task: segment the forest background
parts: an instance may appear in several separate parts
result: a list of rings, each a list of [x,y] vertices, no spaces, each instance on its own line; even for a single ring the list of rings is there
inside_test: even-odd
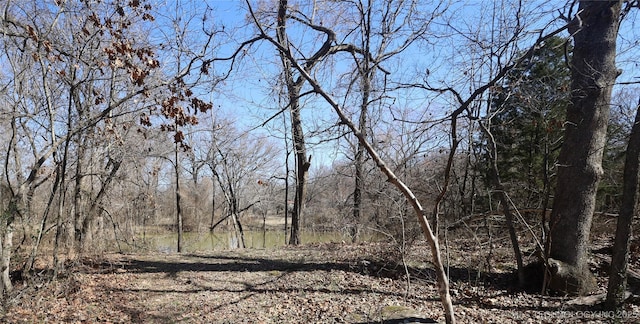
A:
[[[491,235],[493,226],[509,230],[510,242],[526,241],[548,255],[549,219],[555,191],[567,109],[571,106],[573,37],[582,26],[580,2],[542,1],[246,1],[2,1],[1,110],[3,235],[3,289],[12,290],[9,272],[18,271],[26,276],[42,261],[58,269],[76,254],[145,249],[153,236],[175,231],[175,251],[185,251],[183,233],[230,233],[233,247],[244,247],[246,228],[282,233],[281,242],[296,245],[305,231],[341,233],[341,240],[356,242],[374,237],[404,244],[423,238],[425,226],[432,228],[435,238],[444,239],[449,231],[476,221]],[[599,149],[604,161],[595,199],[595,214],[615,218],[621,210],[625,153],[638,105],[638,50],[637,1],[624,1],[621,6],[615,61],[620,70],[613,87],[605,145]],[[411,199],[394,187],[398,182],[406,185],[428,214],[428,225],[415,218]],[[378,172],[382,160],[392,175]]]

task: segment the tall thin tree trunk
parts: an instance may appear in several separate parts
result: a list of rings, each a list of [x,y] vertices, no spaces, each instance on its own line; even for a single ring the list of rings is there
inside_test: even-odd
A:
[[[62,201],[65,197],[65,186],[63,181],[62,186],[59,196],[60,196],[58,207],[56,215],[56,228],[53,251],[53,262],[54,270],[52,279],[55,280],[57,276],[61,269],[63,263],[60,259],[60,248],[62,243],[63,227],[63,209],[64,205]]]
[[[610,310],[618,309],[623,301],[625,293],[629,252],[629,246],[632,234],[632,224],[634,215],[636,214],[638,201],[638,173],[640,161],[640,102],[639,102],[634,123],[631,132],[626,152],[626,158],[624,170],[623,189],[623,197],[617,224],[615,239],[613,249],[606,302],[605,307]]]
[[[524,270],[524,265],[521,250],[519,245],[518,236],[516,232],[513,214],[511,210],[510,203],[507,194],[504,189],[504,187],[498,176],[496,174],[496,182],[495,188],[498,193],[500,201],[502,205],[504,216],[505,214],[506,223],[513,250],[517,268],[518,283],[520,287],[524,287],[526,284],[526,276]]]
[[[366,152],[362,143],[358,140],[357,144],[354,162],[355,170],[355,178],[353,198],[353,222],[350,235],[353,243],[357,242],[359,233],[359,227],[362,222],[362,196],[364,189],[364,164]],[[367,125],[369,102],[371,94],[371,83],[374,76],[374,70],[372,69],[369,55],[364,55],[358,69],[360,80],[361,99],[360,104],[360,114],[358,122],[358,128],[364,137],[367,138]],[[362,10],[361,17],[361,23],[363,30],[362,41],[365,52],[369,53],[371,46],[371,4],[369,1]]]
[[[357,242],[359,233],[359,227],[362,222],[362,197],[364,189],[364,164],[366,151],[362,143],[358,140],[354,162],[355,168],[355,178],[353,198],[353,222],[350,233],[351,239],[353,243]],[[360,106],[360,113],[358,127],[363,136],[367,136],[367,119],[369,101],[371,89],[371,80],[373,72],[371,70],[370,64],[366,54],[360,69],[361,81],[361,86],[362,96]]]
[[[280,52],[286,86],[288,91],[289,109],[291,117],[292,135],[296,160],[296,178],[294,203],[291,222],[291,232],[289,244],[294,245],[300,244],[300,225],[304,207],[306,194],[306,184],[309,170],[311,163],[311,158],[307,159],[306,147],[299,102],[300,92],[305,79],[299,78],[295,81],[290,60],[289,62],[287,53]],[[278,11],[278,23],[277,38],[282,47],[289,50],[289,43],[286,31],[287,10],[288,0],[280,0]]]
[[[183,228],[183,224],[181,206],[180,178],[179,173],[179,166],[178,153],[179,145],[177,142],[175,145],[175,165],[174,163],[175,171],[175,175],[176,187],[175,192],[176,212],[176,216],[177,236],[178,234],[177,241],[177,252],[180,253],[182,252]]]
[[[10,276],[10,267],[13,245],[14,221],[20,214],[26,211],[21,208],[26,207],[27,214],[31,212],[31,204],[28,202],[33,194],[31,186],[35,180],[37,172],[45,161],[40,158],[34,165],[26,180],[20,171],[22,169],[21,158],[18,147],[17,134],[17,113],[14,105],[13,116],[11,120],[11,134],[4,163],[4,175],[7,182],[6,188],[2,189],[3,198],[8,200],[6,209],[0,210],[2,214],[0,225],[0,297],[5,293],[11,292],[13,288]],[[13,152],[13,160],[14,166],[17,171],[16,178],[19,187],[15,191],[11,186],[9,179],[9,164],[12,154]],[[23,202],[27,200],[26,204]]]
[[[215,220],[216,198],[216,186],[215,181],[213,176],[212,179],[212,193],[211,197],[212,201],[211,220],[209,230],[210,228],[210,232],[213,232],[214,228]]]
[[[285,175],[284,179],[285,181],[284,204],[284,240],[286,245],[288,242],[287,237],[288,239],[288,222],[289,210],[288,206],[289,198],[289,175],[290,171],[289,162],[289,154],[290,156],[289,145],[287,140],[286,129],[286,118],[283,118],[284,127],[285,131],[284,135],[286,155],[285,160]]]
[[[297,107],[291,111],[293,126],[292,124],[296,161],[296,181],[294,201],[291,223],[291,231],[289,244],[294,245],[300,244],[300,230],[301,220],[305,204],[306,194],[306,188],[308,173],[310,166],[310,157],[308,160],[307,157],[306,150],[302,128],[299,107]]]
[[[550,257],[560,263],[563,269],[557,269],[551,277],[550,288],[561,293],[578,294],[587,292],[595,288],[593,277],[588,268],[587,263],[589,237],[598,184],[602,173],[602,159],[610,108],[611,91],[618,73],[615,63],[616,45],[622,1],[594,1],[580,0],[578,15],[569,30],[574,36],[574,47],[572,63],[571,105],[567,109],[564,141],[559,157],[556,188],[550,222]]]
[[[83,168],[84,147],[83,143],[78,142],[75,173],[75,184],[73,196],[74,224],[74,236],[76,247],[80,252],[84,249],[83,244],[86,240],[82,228],[83,218],[87,216],[84,209],[83,186],[84,181]]]
[[[64,232],[63,223],[64,225],[64,209],[66,198],[67,187],[66,180],[67,164],[69,156],[69,151],[70,141],[66,141],[63,150],[61,160],[58,161],[57,153],[54,152],[53,159],[56,163],[58,167],[57,172],[59,175],[60,186],[58,202],[58,206],[56,214],[56,233],[54,241],[53,257],[54,269],[53,279],[55,279],[61,269],[62,265],[60,258],[60,247],[62,243],[62,236]],[[75,232],[75,227],[71,230]],[[74,241],[71,245],[75,245]],[[74,248],[75,246],[70,247]]]
[[[352,222],[351,226],[349,230],[349,234],[351,238],[351,243],[356,243],[358,239],[359,233],[359,229],[361,221],[362,198],[363,184],[363,150],[361,146],[362,145],[358,145],[354,162],[355,166],[355,179],[353,197],[353,203]]]
[[[266,226],[267,210],[265,209],[261,211],[262,215],[262,231],[263,237],[262,248],[267,248],[266,242],[267,230]]]
[[[217,129],[215,116],[212,108],[211,112],[212,124],[211,137],[212,135],[212,143],[211,156],[207,157],[209,158],[208,164],[213,174],[215,172],[216,164],[216,147],[217,143],[215,134]],[[216,177],[212,176],[211,180],[212,184],[212,193],[211,198],[212,200],[211,220],[209,229],[212,234],[214,228],[215,220],[216,198],[216,183],[215,185]]]

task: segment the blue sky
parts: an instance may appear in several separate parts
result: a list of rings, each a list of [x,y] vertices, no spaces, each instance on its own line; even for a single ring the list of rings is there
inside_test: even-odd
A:
[[[388,63],[387,68],[394,69],[391,78],[401,77],[404,82],[424,82],[425,71],[429,71],[428,81],[437,87],[450,86],[455,88],[465,96],[489,77],[489,66],[497,64],[497,60],[490,62],[483,58],[489,52],[496,49],[489,47],[482,49],[480,44],[472,43],[471,36],[488,43],[511,36],[496,30],[496,21],[503,17],[510,17],[515,11],[511,1],[486,1],[455,1],[450,3],[450,8],[433,26],[432,33],[438,36],[408,50],[402,61]],[[212,93],[203,94],[205,99],[212,99],[219,114],[236,120],[240,128],[254,129],[280,108],[272,89],[280,67],[274,47],[264,42],[252,47],[236,70],[235,74]],[[201,10],[206,6],[212,8],[207,17],[218,26],[225,25],[225,31],[233,38],[223,41],[216,54],[220,56],[227,55],[236,49],[239,43],[255,35],[254,29],[246,27],[247,21],[246,3],[240,0],[210,0],[193,4],[184,11]],[[540,28],[551,30],[560,25],[561,21],[548,25],[565,5],[566,1],[533,1],[525,3],[529,11],[520,21],[521,26],[526,26],[529,33],[518,42],[519,46],[503,49],[513,53],[524,50],[536,36]],[[391,93],[393,103],[388,105],[409,109],[429,111],[434,118],[442,117],[443,113],[456,107],[451,96],[434,96],[432,92],[409,91]],[[622,82],[640,81],[637,58],[638,30],[635,26],[637,10],[623,24],[619,43],[620,51],[618,62],[624,72],[617,81]],[[317,126],[322,129],[338,119],[322,100],[306,98],[303,113],[308,132]],[[318,146],[310,146],[316,165],[329,165],[342,156],[333,142]],[[350,68],[346,63],[338,63],[335,67],[335,75],[326,79],[335,86],[336,77]],[[282,119],[275,119],[268,131],[262,130],[257,131],[272,134],[283,131]],[[292,37],[306,37],[308,42],[313,43],[312,33],[301,34],[295,29],[291,29]],[[319,138],[311,138],[309,142],[319,142]],[[512,27],[517,27],[513,23],[499,28]],[[338,91],[330,85],[328,91]]]

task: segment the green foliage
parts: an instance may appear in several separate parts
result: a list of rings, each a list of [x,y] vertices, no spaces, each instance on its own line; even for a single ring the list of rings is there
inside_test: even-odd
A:
[[[571,47],[565,45],[566,39],[555,37],[550,39],[540,48],[520,68],[512,70],[501,87],[495,87],[491,93],[491,108],[487,115],[490,119],[489,129],[496,142],[500,176],[505,188],[519,208],[541,208],[547,192],[551,192],[554,181],[556,160],[562,143],[563,129],[566,108],[570,105],[570,91],[571,73],[565,57],[570,55]],[[598,210],[606,212],[617,212],[621,189],[622,170],[627,137],[633,119],[626,114],[632,110],[633,102],[623,93],[613,100],[621,101],[613,105],[603,161],[604,175],[599,185]],[[487,138],[483,138],[480,170],[487,185],[491,185],[488,170],[491,161]]]
[[[570,50],[563,38],[555,37],[550,39],[541,47],[519,68],[512,70],[507,76],[503,86],[494,88],[491,94],[491,108],[487,115],[490,119],[489,129],[496,142],[498,165],[501,180],[518,206],[528,208],[541,208],[546,190],[545,183],[549,183],[561,143],[565,111],[570,102],[570,70],[565,61],[565,49]],[[490,163],[489,149],[485,147],[483,159]],[[483,145],[490,145],[485,137]],[[489,178],[485,176],[488,184]]]
[[[607,141],[604,149],[603,164],[604,173],[599,184],[596,210],[611,213],[616,213],[619,211],[622,194],[622,182],[624,165],[628,139],[634,120],[636,110],[638,88],[630,88],[617,93],[613,97],[607,133]]]

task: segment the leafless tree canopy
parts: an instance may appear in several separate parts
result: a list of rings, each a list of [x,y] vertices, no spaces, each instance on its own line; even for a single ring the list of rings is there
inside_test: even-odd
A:
[[[187,238],[229,232],[229,247],[246,247],[246,234],[257,230],[281,234],[280,244],[305,244],[304,232],[327,232],[352,243],[374,240],[395,242],[400,260],[414,241],[428,241],[447,321],[455,322],[446,272],[448,235],[471,237],[478,242],[479,270],[491,272],[495,236],[508,237],[521,286],[527,282],[526,263],[538,260],[546,270],[558,261],[579,273],[575,290],[546,271],[550,289],[579,294],[588,291],[591,278],[587,262],[589,238],[594,216],[633,212],[637,179],[632,157],[624,155],[637,108],[638,62],[637,1],[572,1],[566,4],[541,1],[499,1],[455,2],[404,0],[274,0],[237,2],[213,1],[4,1],[0,1],[0,155],[3,165],[0,183],[2,293],[12,292],[12,271],[28,279],[39,262],[49,263],[56,277],[68,258],[100,252],[153,249],[153,237],[178,232],[177,251],[184,252]],[[630,233],[619,227],[619,236],[629,238]],[[624,252],[630,243],[620,238]]]

